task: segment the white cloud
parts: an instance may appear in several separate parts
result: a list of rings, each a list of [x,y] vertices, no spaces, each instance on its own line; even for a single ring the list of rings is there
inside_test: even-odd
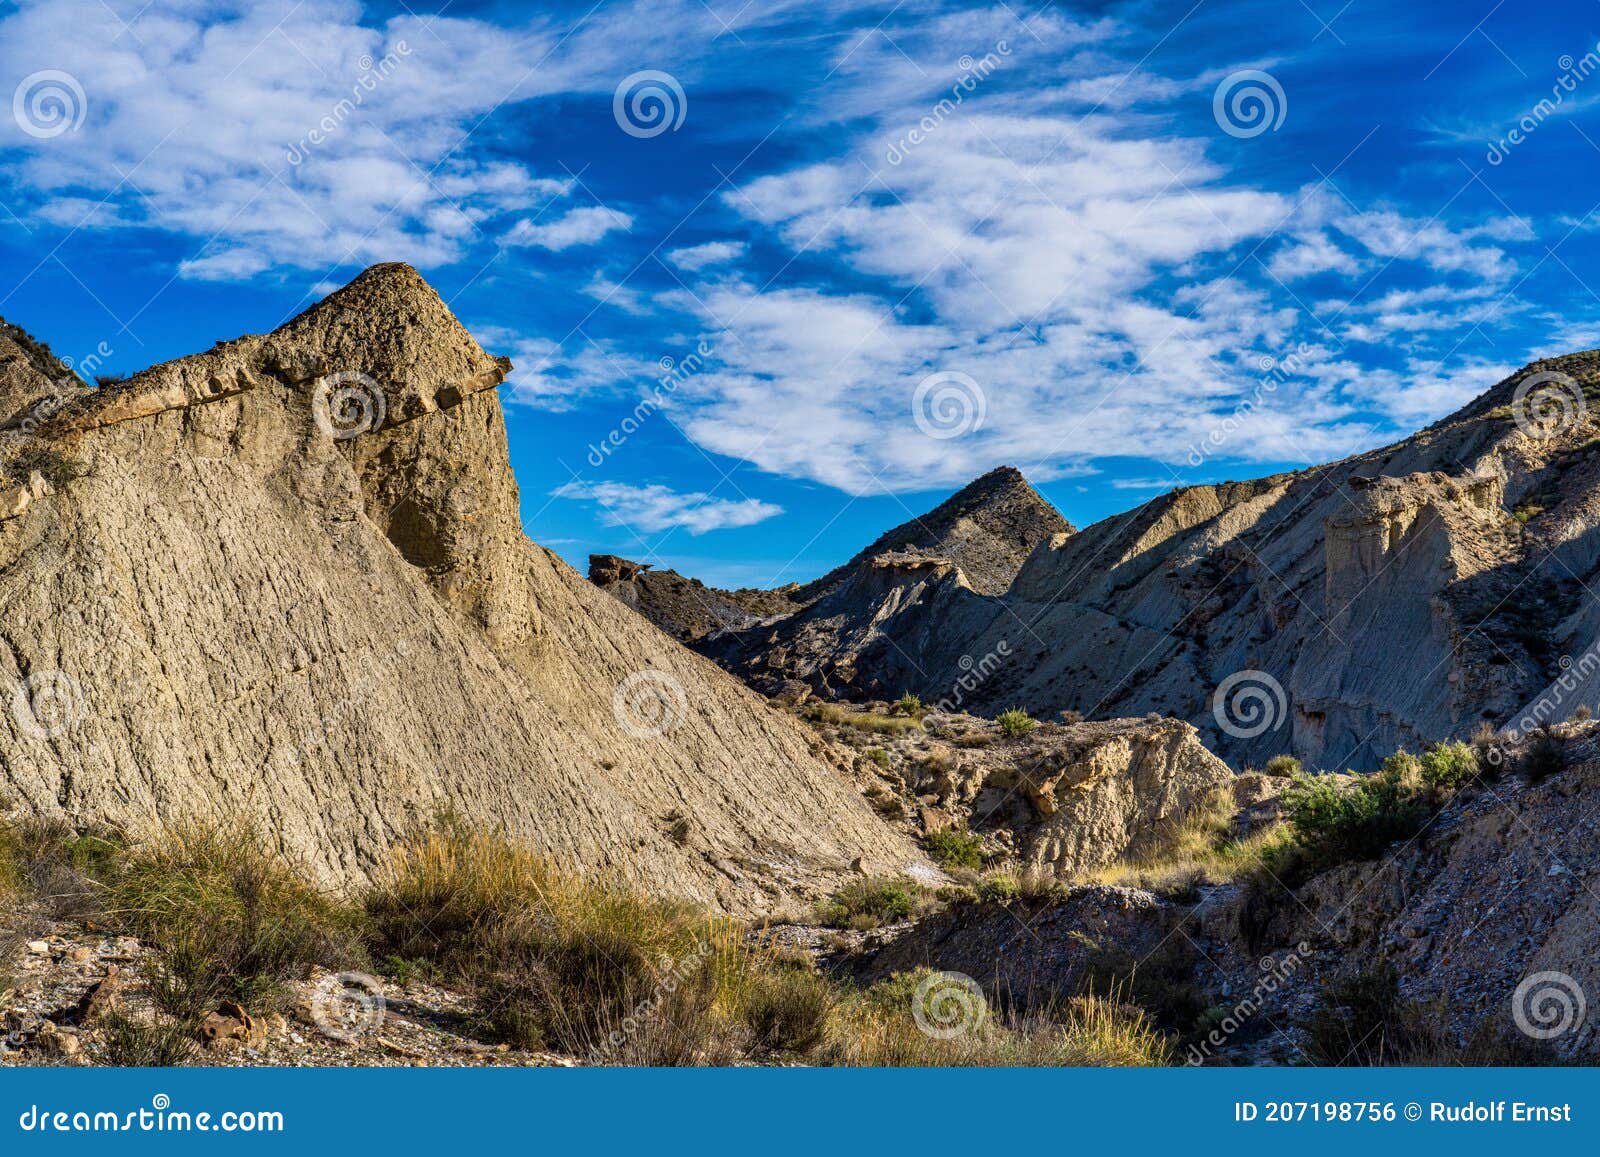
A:
[[[670,250],[667,254],[668,259],[680,268],[692,272],[697,272],[711,266],[724,264],[744,256],[748,246],[741,242],[716,241],[688,247]]]
[[[548,223],[527,219],[519,221],[503,239],[506,245],[535,247],[559,252],[576,246],[593,244],[613,231],[629,231],[634,221],[629,214],[600,206],[586,206],[572,209]]]
[[[733,500],[717,499],[706,493],[680,493],[659,484],[640,486],[609,482],[593,483],[574,480],[552,491],[554,496],[597,503],[602,509],[601,519],[605,524],[626,527],[640,533],[654,533],[681,526],[694,536],[717,529],[749,526],[783,513],[783,507],[754,499]]]
[[[23,76],[45,67],[71,73],[84,89],[88,113],[80,129],[49,140],[32,139],[9,117],[0,118],[0,148],[20,197],[7,200],[20,215],[73,229],[154,227],[191,240],[195,248],[178,267],[185,277],[240,280],[277,266],[314,270],[397,259],[430,268],[459,259],[507,214],[529,215],[570,193],[570,184],[462,146],[472,128],[495,108],[547,92],[610,88],[629,38],[617,30],[622,12],[602,14],[564,42],[564,29],[548,18],[510,30],[474,19],[402,15],[367,25],[355,0],[260,3],[232,0],[203,5],[167,0],[122,10],[130,29],[100,0],[26,0],[0,22],[0,88],[9,94]],[[569,234],[597,224],[587,213],[566,225]]]

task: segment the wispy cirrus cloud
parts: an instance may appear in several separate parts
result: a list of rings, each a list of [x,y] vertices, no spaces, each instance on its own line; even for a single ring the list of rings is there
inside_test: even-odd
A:
[[[655,533],[681,527],[695,536],[719,529],[750,526],[783,513],[782,506],[754,499],[719,499],[702,492],[680,493],[660,484],[636,485],[612,482],[588,482],[575,480],[554,489],[553,496],[596,503],[601,511],[601,521],[607,525],[625,527],[641,533]]]

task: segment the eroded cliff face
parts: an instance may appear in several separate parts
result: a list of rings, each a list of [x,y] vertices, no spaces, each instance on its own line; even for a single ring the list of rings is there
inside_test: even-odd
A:
[[[566,864],[741,911],[760,911],[832,885],[858,856],[875,871],[899,872],[920,857],[813,754],[814,738],[710,664],[654,630],[522,535],[497,386],[509,365],[483,352],[412,269],[382,265],[272,334],[242,338],[49,408],[31,436],[12,422],[4,464],[41,462],[29,503],[0,525],[0,686],[17,691],[0,712],[0,790],[27,809],[140,828],[184,816],[253,819],[331,881],[370,873],[398,835],[446,810],[529,841]],[[38,414],[38,391],[21,408]]]
[[[1158,718],[1039,725],[1024,736],[1007,737],[992,720],[959,714],[930,713],[919,727],[896,736],[856,730],[849,721],[857,713],[846,709],[833,726],[824,721],[823,730],[846,744],[871,744],[877,758],[857,758],[853,769],[880,810],[904,814],[912,832],[923,835],[952,826],[969,829],[983,838],[986,850],[1025,873],[1066,877],[1155,853],[1185,820],[1231,791],[1236,780],[1228,766],[1206,749],[1192,726],[1177,720]]]
[[[1600,601],[1583,596],[1600,578],[1600,356],[1590,352],[1533,364],[1453,416],[1403,442],[1325,466],[1248,482],[1180,488],[1121,516],[1040,540],[1003,594],[945,595],[934,585],[906,575],[892,598],[855,576],[780,627],[751,629],[710,653],[765,690],[789,674],[833,695],[917,693],[931,703],[960,688],[962,710],[988,714],[1021,705],[1042,719],[1064,710],[1103,719],[1169,712],[1194,724],[1212,748],[1240,767],[1286,753],[1323,768],[1369,770],[1397,748],[1471,733],[1483,720],[1499,727],[1536,709],[1559,720],[1581,705],[1600,708],[1600,679],[1573,680],[1571,667],[1600,673]],[[1567,400],[1561,421],[1542,422],[1557,407],[1518,397],[1530,377]],[[977,686],[966,686],[966,671],[999,654]]]

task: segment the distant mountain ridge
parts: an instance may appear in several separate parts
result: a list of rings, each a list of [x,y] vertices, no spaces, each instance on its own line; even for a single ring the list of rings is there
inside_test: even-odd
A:
[[[640,612],[673,637],[688,643],[769,694],[789,682],[809,683],[820,694],[857,698],[890,692],[882,677],[861,685],[854,680],[854,650],[860,640],[875,633],[885,613],[877,592],[901,569],[959,584],[961,589],[985,597],[1004,593],[1031,552],[1042,543],[1074,532],[1070,523],[1035,491],[1015,467],[1002,466],[978,478],[927,513],[891,529],[839,567],[806,584],[769,591],[726,591],[614,556],[591,555],[590,580]]]

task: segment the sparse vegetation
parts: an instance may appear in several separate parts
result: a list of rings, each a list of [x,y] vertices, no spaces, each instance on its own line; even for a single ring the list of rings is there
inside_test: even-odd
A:
[[[1199,886],[1232,882],[1253,873],[1290,843],[1294,835],[1288,826],[1278,822],[1241,836],[1234,830],[1232,797],[1224,789],[1160,836],[1153,852],[1085,874],[1085,882],[1132,886],[1153,891],[1183,903],[1197,900]]]
[[[304,876],[266,844],[259,834],[243,829],[181,824],[163,839],[131,847],[125,862],[105,882],[107,915],[158,950],[148,976],[157,1005],[176,1018],[190,1017],[227,997],[253,1010],[275,1007],[281,1000],[286,983],[314,964],[335,968],[348,967],[363,959],[356,914],[304,882]]]
[[[894,709],[899,715],[920,719],[924,713],[923,703],[920,697],[907,691],[894,705]]]
[[[1172,1063],[1173,1044],[1141,1010],[1105,997],[1084,997],[1032,1010],[1025,1024],[1006,1025],[977,996],[944,988],[929,969],[895,975],[842,1002],[824,1056],[831,1063],[852,1065],[915,1066],[1152,1066]],[[914,1011],[920,989],[924,997],[923,1017],[940,1026],[959,1029],[947,1038],[936,1038],[920,1030]]]
[[[832,927],[865,930],[907,919],[928,907],[927,891],[908,880],[896,878],[859,880],[846,885],[818,907],[817,922]]]
[[[1037,721],[1031,718],[1025,710],[1018,708],[1013,708],[999,714],[995,719],[1003,735],[1009,738],[1016,738],[1026,735],[1038,726]]]
[[[881,768],[887,769],[890,764],[890,758],[888,753],[884,748],[875,747],[869,749],[865,752],[866,758]]]
[[[1292,755],[1283,754],[1270,758],[1263,769],[1263,775],[1279,778],[1290,778],[1303,772],[1302,763]]]
[[[963,827],[952,826],[931,832],[924,837],[923,844],[934,861],[946,869],[960,869],[979,870],[983,864],[983,853],[982,838]]]

